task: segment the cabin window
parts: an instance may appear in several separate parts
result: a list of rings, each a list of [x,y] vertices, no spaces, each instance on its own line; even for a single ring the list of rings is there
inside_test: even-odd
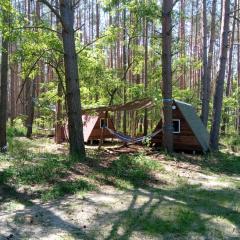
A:
[[[100,120],[100,128],[108,127],[108,119],[102,118]]]
[[[180,120],[178,119],[174,119],[173,122],[173,133],[180,133]]]

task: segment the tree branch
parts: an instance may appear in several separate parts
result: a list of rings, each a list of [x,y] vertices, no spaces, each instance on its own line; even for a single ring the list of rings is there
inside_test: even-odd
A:
[[[46,5],[55,15],[60,21],[63,27],[64,29],[65,27],[65,25],[63,20],[61,16],[58,11],[54,8],[48,0],[37,0],[37,1],[42,3]]]
[[[77,54],[79,54],[89,46],[90,46],[99,40],[107,36],[105,35],[102,36],[96,39],[91,42],[86,44],[83,48],[78,51]]]
[[[23,91],[25,85],[29,77],[29,76],[34,69],[36,65],[45,53],[45,50],[37,59],[33,64],[30,69],[26,77],[25,78],[20,91],[18,96],[16,100],[16,104],[17,103]],[[47,49],[46,51],[48,51]]]
[[[53,29],[48,27],[42,26],[23,26],[25,27],[17,28],[13,28],[13,30],[29,29],[43,29],[51,31],[58,34],[62,34],[56,30]]]

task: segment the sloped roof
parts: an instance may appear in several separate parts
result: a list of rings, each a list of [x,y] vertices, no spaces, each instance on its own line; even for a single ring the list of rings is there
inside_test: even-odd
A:
[[[104,112],[108,111],[112,112],[119,111],[127,111],[144,109],[149,108],[154,106],[153,100],[146,98],[145,99],[132,101],[125,104],[120,104],[116,105],[106,106],[95,108],[87,109],[83,109],[82,113],[97,112]]]
[[[203,151],[207,151],[209,148],[209,134],[207,130],[203,124],[201,120],[198,116],[195,110],[192,105],[186,103],[178,100],[174,100],[175,103],[181,112],[187,122],[192,130],[197,139],[199,143],[202,147]]]
[[[99,116],[83,115],[82,114],[83,129],[84,141],[87,142],[91,134],[91,133],[95,126],[99,117]]]

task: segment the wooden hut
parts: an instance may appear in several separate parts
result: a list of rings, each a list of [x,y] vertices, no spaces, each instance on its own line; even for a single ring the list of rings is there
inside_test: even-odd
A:
[[[104,125],[111,129],[115,131],[113,120],[109,116],[108,112],[134,111],[143,109],[150,108],[154,105],[151,99],[145,99],[132,101],[125,104],[121,104],[108,106],[96,107],[98,108],[83,109],[82,112],[84,114],[82,117],[83,127],[84,141],[86,142],[94,140],[103,140],[109,138],[115,138],[110,132],[102,127]],[[65,126],[61,126],[61,131],[59,137],[61,141],[65,141],[69,139],[68,132],[68,125],[66,124]],[[56,141],[56,136],[55,139]]]
[[[209,135],[201,120],[197,115],[195,110],[192,105],[176,100],[175,99],[172,106],[173,112],[173,136],[174,150],[176,151],[207,152],[209,149]],[[162,138],[163,136],[161,132],[152,138],[152,146],[162,146]],[[155,130],[156,131],[162,128],[162,121],[161,119]]]
[[[106,126],[111,129],[115,130],[114,126],[113,121],[110,117],[106,117],[104,113],[100,113],[97,115],[88,115],[86,114],[82,116],[83,128],[84,142],[105,139],[110,138],[114,138],[114,137],[110,132],[103,128]],[[69,138],[68,133],[68,126],[66,125],[63,131],[64,140],[66,141]]]
[[[82,117],[83,125],[84,141],[86,142],[94,140],[98,140],[110,138],[114,138],[114,137],[110,132],[103,128],[106,126],[111,129],[114,130],[115,130],[114,126],[113,121],[110,117],[106,117],[104,113],[100,113],[99,115],[95,116],[87,115],[83,115]]]

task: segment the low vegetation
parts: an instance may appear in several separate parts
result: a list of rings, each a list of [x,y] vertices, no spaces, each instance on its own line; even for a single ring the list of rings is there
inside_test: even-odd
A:
[[[107,213],[107,218],[103,217],[105,224],[113,224],[108,239],[127,239],[131,237],[144,236],[148,239],[165,237],[170,239],[174,238],[187,239],[193,238],[228,239],[239,236],[240,230],[240,220],[239,216],[240,202],[240,182],[239,178],[240,166],[240,157],[236,154],[231,154],[223,151],[219,153],[195,157],[183,154],[168,155],[157,152],[149,152],[149,148],[140,148],[138,153],[120,154],[116,151],[109,152],[104,150],[100,152],[92,149],[88,150],[88,157],[84,162],[68,157],[66,147],[62,145],[59,147],[50,140],[36,139],[32,141],[19,137],[13,139],[13,146],[7,155],[1,155],[0,166],[0,183],[3,190],[8,191],[0,200],[2,210],[13,212],[20,202],[25,205],[33,204],[33,199],[39,199],[42,203],[47,202],[61,201],[70,196],[77,196],[84,199],[88,192],[98,194],[106,186],[110,186],[117,191],[125,192],[124,196],[130,196],[129,200],[118,200],[128,206],[122,210]],[[88,232],[90,239],[105,239],[104,237],[98,238],[94,229]],[[80,239],[75,235],[71,235],[73,239]],[[123,233],[119,234],[120,228]],[[18,194],[22,194],[19,199]]]

